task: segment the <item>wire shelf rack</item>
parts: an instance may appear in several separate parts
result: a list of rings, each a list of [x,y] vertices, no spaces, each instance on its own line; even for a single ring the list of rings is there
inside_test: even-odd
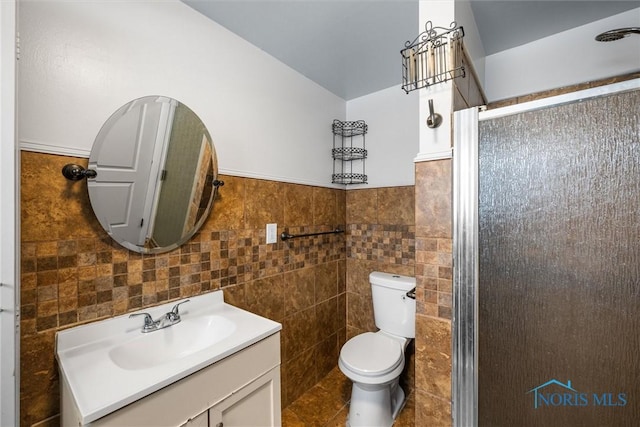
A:
[[[332,183],[345,184],[366,184],[368,178],[366,174],[348,173],[339,173],[332,175]]]
[[[363,159],[367,157],[367,150],[363,148],[353,147],[340,147],[332,149],[332,154],[333,158],[345,161],[357,160],[358,159]]]
[[[402,88],[407,94],[411,91],[447,81],[459,77],[465,77],[465,68],[462,61],[463,55],[463,44],[464,30],[462,26],[458,26],[456,22],[452,22],[449,28],[439,27],[434,27],[431,21],[427,21],[424,32],[420,33],[413,41],[407,41],[401,51],[402,59]]]
[[[332,131],[334,135],[338,135],[348,137],[358,135],[363,135],[367,133],[368,127],[363,120],[353,121],[346,121],[334,120],[332,124]]]
[[[367,176],[365,172],[365,160],[368,154],[365,145],[365,135],[369,128],[363,120],[353,121],[346,121],[334,120],[332,125],[333,141],[333,147],[332,152],[333,164],[332,183],[343,184],[360,184],[367,183]]]

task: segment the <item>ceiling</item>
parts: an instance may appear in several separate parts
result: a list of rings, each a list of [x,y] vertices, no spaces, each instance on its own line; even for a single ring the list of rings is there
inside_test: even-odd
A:
[[[413,40],[422,24],[418,23],[418,0],[183,0],[182,1],[345,100],[351,99],[400,84],[400,51],[407,40]],[[471,0],[471,6],[486,56],[635,8],[640,7],[640,0],[611,1],[607,0],[536,0]]]

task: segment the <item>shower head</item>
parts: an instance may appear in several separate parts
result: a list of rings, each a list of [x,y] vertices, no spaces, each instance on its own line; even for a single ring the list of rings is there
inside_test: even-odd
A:
[[[595,37],[595,40],[601,42],[608,42],[622,39],[623,38],[630,34],[640,34],[640,27],[630,27],[628,28],[623,28],[607,31],[600,34]]]

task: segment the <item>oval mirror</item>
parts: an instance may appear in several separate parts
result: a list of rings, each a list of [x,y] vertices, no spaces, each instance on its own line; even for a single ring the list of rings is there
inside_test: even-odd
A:
[[[218,186],[223,184],[217,180],[217,162],[215,150],[209,133],[203,123],[193,111],[183,104],[171,98],[158,96],[148,96],[131,101],[120,108],[109,118],[98,133],[90,155],[89,168],[96,171],[97,175],[87,180],[90,202],[101,225],[112,238],[128,249],[142,253],[159,253],[174,249],[192,237],[208,217]]]

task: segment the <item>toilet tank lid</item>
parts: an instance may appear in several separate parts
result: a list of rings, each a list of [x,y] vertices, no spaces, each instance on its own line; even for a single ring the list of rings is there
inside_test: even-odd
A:
[[[402,276],[402,275],[380,272],[375,271],[369,274],[370,283],[374,285],[383,286],[388,288],[397,289],[401,290],[408,291],[412,289],[416,286],[416,281],[414,277]]]

